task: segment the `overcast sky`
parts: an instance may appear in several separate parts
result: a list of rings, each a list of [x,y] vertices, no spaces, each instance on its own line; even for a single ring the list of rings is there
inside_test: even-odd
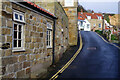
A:
[[[118,3],[120,0],[98,0],[100,1],[96,0],[79,0],[79,4],[80,4],[86,9],[91,9],[95,11],[96,12],[109,13],[113,13],[118,14]]]

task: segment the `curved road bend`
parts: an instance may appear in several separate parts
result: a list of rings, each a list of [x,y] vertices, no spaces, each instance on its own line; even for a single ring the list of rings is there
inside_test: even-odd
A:
[[[82,50],[77,57],[72,63],[58,78],[58,79],[63,78],[120,78],[120,49],[116,48],[116,47],[103,41],[95,32],[89,32],[81,31],[82,38],[83,42],[83,48]]]

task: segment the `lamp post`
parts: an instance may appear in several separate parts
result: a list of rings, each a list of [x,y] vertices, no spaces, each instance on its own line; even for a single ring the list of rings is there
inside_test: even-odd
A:
[[[103,16],[103,23],[102,28],[102,32],[104,35],[104,12],[102,16]]]

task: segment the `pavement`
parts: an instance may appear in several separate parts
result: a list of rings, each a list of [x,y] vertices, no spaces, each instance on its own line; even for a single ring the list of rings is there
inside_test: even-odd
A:
[[[46,80],[47,80],[51,78],[56,72],[57,74],[57,71],[61,69],[73,56],[75,54],[79,47],[80,41],[79,40],[79,36],[78,39],[78,43],[77,44],[79,45],[74,46],[70,46],[65,52],[64,54],[63,52],[63,55],[61,59],[58,61],[60,62],[58,62],[53,65],[52,65],[49,67],[47,72],[48,72],[46,76],[47,77],[42,78]]]

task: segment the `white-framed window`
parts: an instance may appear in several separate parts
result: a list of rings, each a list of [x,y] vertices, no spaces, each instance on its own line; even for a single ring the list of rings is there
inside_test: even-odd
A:
[[[25,14],[19,11],[14,10],[13,15],[13,20],[16,21],[21,22],[25,22],[24,15]]]
[[[23,24],[17,23],[13,23],[13,51],[19,51],[24,50],[24,39],[23,32],[24,34],[23,28]]]
[[[91,25],[87,24],[87,28],[89,28],[89,26]]]
[[[98,16],[98,19],[101,20],[102,19],[101,16]]]
[[[12,44],[13,51],[21,51],[25,50],[24,47],[24,24],[25,20],[24,17],[24,13],[23,13],[19,11],[14,10],[13,15],[13,21],[14,19],[13,26],[13,37],[12,41],[13,45]]]
[[[101,28],[101,24],[99,24],[99,28]]]
[[[65,6],[69,7],[70,6],[74,6],[74,0],[65,0]]]
[[[81,21],[81,27],[83,27],[83,21]]]
[[[87,19],[91,19],[91,16],[87,16]]]
[[[97,24],[93,24],[94,28],[96,25]]]
[[[52,25],[49,23],[47,23],[47,48],[52,48]]]

